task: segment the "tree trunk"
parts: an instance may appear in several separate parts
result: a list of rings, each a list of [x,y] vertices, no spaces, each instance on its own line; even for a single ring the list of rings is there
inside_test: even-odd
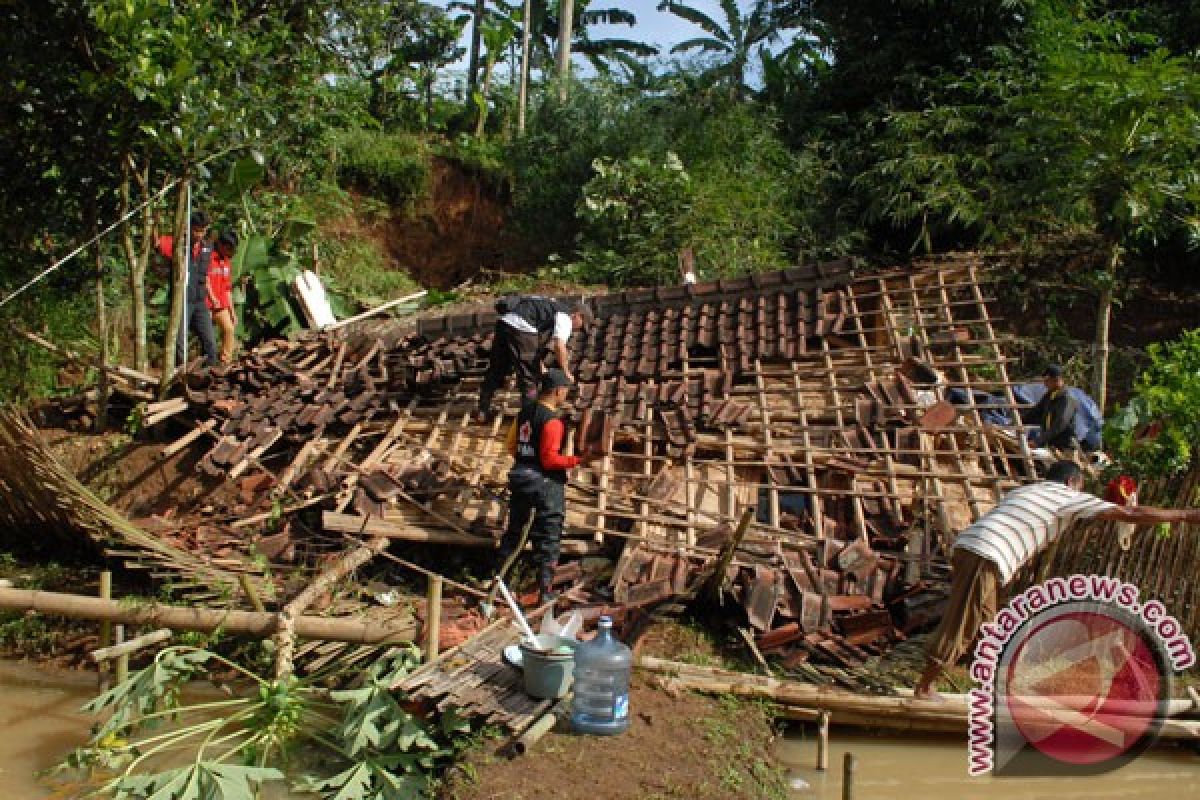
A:
[[[519,135],[524,133],[526,121],[526,112],[530,66],[531,32],[530,34],[532,0],[525,0],[523,13],[520,74],[518,96],[518,107],[517,130]]]
[[[160,386],[160,393],[164,398],[177,368],[182,368],[185,364],[176,365],[176,348],[180,337],[186,337],[184,314],[186,304],[188,251],[190,175],[186,174],[180,181],[173,223],[174,244],[172,262],[172,289],[170,297],[170,311],[164,347],[162,376]]]
[[[495,55],[489,51],[485,59],[483,80],[481,90],[481,99],[476,126],[475,136],[480,137],[484,134],[488,113],[488,100],[495,61]]]
[[[146,372],[148,367],[148,349],[146,323],[145,278],[154,241],[153,209],[151,205],[146,205],[141,212],[141,237],[140,246],[135,241],[133,225],[128,219],[122,225],[122,245],[129,269],[129,286],[132,323],[133,355],[134,369],[140,372]],[[131,182],[134,176],[132,160],[127,159],[123,169],[123,176],[120,188],[120,216],[125,217],[132,205]],[[138,179],[140,194],[142,202],[149,201],[149,167],[147,163]]]
[[[559,83],[559,102],[565,102],[567,98],[570,75],[571,42],[574,25],[574,0],[560,0],[560,13],[558,38],[557,71]]]
[[[472,28],[469,55],[467,91],[467,103],[470,104],[473,100],[473,95],[478,83],[478,72],[480,64],[480,53],[482,41],[482,32],[483,22],[486,11],[486,0],[475,0],[472,23]]]
[[[275,637],[276,653],[274,676],[275,680],[284,680],[292,674],[296,635],[296,621],[318,597],[356,569],[363,565],[388,548],[391,540],[383,536],[376,536],[361,546],[342,555],[330,567],[320,574],[302,591],[282,609],[278,617],[278,632]]]
[[[97,390],[95,428],[96,432],[104,432],[106,425],[109,396],[109,377],[107,371],[111,358],[110,351],[105,290],[103,250],[100,238],[98,220],[93,206],[91,225],[94,240],[93,249],[95,276],[95,290],[97,310],[96,325],[99,344]]]
[[[1102,415],[1105,411],[1110,347],[1110,330],[1112,307],[1121,255],[1120,243],[1110,242],[1105,284],[1101,292],[1097,308],[1093,357],[1094,364],[1092,386],[1092,395]]]

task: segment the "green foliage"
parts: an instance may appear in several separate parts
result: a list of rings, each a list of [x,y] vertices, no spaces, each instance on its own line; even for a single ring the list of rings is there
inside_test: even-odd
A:
[[[425,196],[429,170],[428,154],[422,139],[410,134],[377,132],[361,129],[352,129],[341,132],[336,139],[338,158],[338,175],[341,180],[364,191],[370,192],[398,203],[411,202]]]
[[[577,212],[585,224],[581,258],[589,275],[594,275],[610,285],[621,286],[660,283],[677,273],[676,258],[685,241],[684,226],[691,201],[691,182],[676,153],[668,152],[661,162],[637,155],[625,161],[598,159],[593,164],[595,175],[583,188],[583,197]]]
[[[775,116],[717,95],[690,99],[638,97],[604,81],[581,86],[564,105],[551,100],[537,108],[534,131],[514,147],[515,178],[514,217],[526,235],[567,258],[579,246],[579,278],[623,283],[677,280],[675,262],[681,246],[693,247],[702,274],[721,275],[780,268],[794,261],[793,248],[823,255],[847,248],[845,235],[830,232],[816,210],[830,185],[827,159],[813,147],[794,153],[783,143]],[[662,168],[672,151],[685,167],[686,189],[677,194],[676,174]],[[575,218],[560,213],[564,206],[578,209]],[[603,164],[607,174],[598,176],[592,165]]]
[[[1200,75],[1190,61],[1172,56],[1151,37],[1131,31],[1114,18],[1089,19],[1047,11],[1034,17],[1034,83],[1012,96],[1013,118],[1020,121],[1002,132],[1003,150],[1016,179],[1014,187],[1030,216],[1097,231],[1106,241],[1126,247],[1132,237],[1160,235],[1174,226],[1183,225],[1200,241],[1200,223],[1194,214],[1200,199],[1200,175],[1195,166],[1200,148],[1195,132],[1200,128]],[[1013,69],[1024,68],[1024,62],[1014,62]]]
[[[407,273],[386,266],[386,257],[373,240],[360,238],[321,238],[321,248],[323,267],[322,277],[325,281],[327,290],[344,298],[345,302],[364,307],[373,307],[400,296],[417,291],[420,287]]]
[[[883,224],[912,237],[910,250],[930,254],[941,244],[979,241],[987,232],[985,228],[995,149],[981,129],[989,117],[981,107],[968,105],[945,105],[917,111],[896,111],[885,114],[862,156],[866,162],[849,183],[856,197],[860,199],[864,221],[869,224]],[[856,140],[853,145],[860,148],[864,143]]]
[[[491,185],[501,187],[507,187],[510,181],[510,169],[507,157],[507,148],[503,143],[483,137],[461,134],[446,142],[435,144],[434,151],[440,156],[454,162]]]
[[[420,662],[415,648],[401,648],[382,658],[361,676],[358,688],[328,692],[293,678],[282,681],[265,680],[210,652],[187,646],[174,646],[161,651],[149,665],[84,708],[93,714],[108,711],[113,715],[96,729],[89,744],[68,757],[62,769],[98,768],[113,775],[99,791],[119,800],[253,800],[261,784],[285,781],[284,767],[301,744],[320,749],[325,775],[304,775],[293,789],[313,793],[326,800],[393,800],[423,797],[430,786],[429,774],[452,753],[449,740],[464,733],[461,717],[447,713],[440,726],[430,727],[406,711],[388,687]],[[236,672],[255,686],[249,695],[189,706],[179,704],[179,689],[211,663]],[[196,749],[189,763],[148,774],[141,772],[157,754],[176,751],[183,747]],[[169,721],[166,732],[152,734],[151,729]]]
[[[822,189],[824,165],[808,153],[795,154],[782,143],[774,117],[739,105],[695,110],[690,118],[681,119],[674,137],[692,178],[690,212],[684,221],[687,244],[694,249],[699,271],[706,276],[726,276],[779,269],[795,261],[792,249],[823,250],[826,246],[838,247],[831,237],[815,229],[816,221],[802,215]]]
[[[1161,477],[1182,472],[1195,465],[1196,442],[1200,442],[1200,329],[1191,329],[1180,338],[1165,345],[1153,344],[1148,348],[1150,364],[1137,380],[1134,396],[1129,404],[1117,410],[1108,421],[1105,428],[1105,441],[1122,469],[1142,477]]]

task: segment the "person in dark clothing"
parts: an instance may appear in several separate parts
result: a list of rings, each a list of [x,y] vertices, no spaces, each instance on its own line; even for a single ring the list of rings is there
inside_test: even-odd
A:
[[[192,331],[199,338],[207,364],[211,367],[219,362],[211,314],[209,310],[210,301],[215,301],[210,292],[208,274],[213,252],[212,244],[206,239],[210,221],[208,214],[202,211],[196,211],[190,216],[191,242],[192,247],[188,262],[188,275],[184,316],[176,346],[176,363],[179,368],[185,367],[187,359],[187,331]],[[175,238],[163,235],[158,242],[159,251],[169,260],[172,256]]]
[[[586,452],[579,456],[567,456],[562,453],[566,440],[565,424],[557,412],[569,392],[571,381],[561,369],[550,369],[543,375],[537,400],[525,404],[508,433],[508,450],[516,461],[509,474],[510,504],[507,526],[498,552],[498,564],[504,564],[519,545],[524,528],[533,514],[530,536],[542,603],[552,600],[552,579],[560,556],[561,535],[565,513],[565,489],[567,470],[597,458],[599,454]]]
[[[574,381],[570,368],[567,344],[574,330],[586,328],[592,319],[591,311],[583,304],[568,305],[539,295],[503,298],[496,306],[499,317],[496,322],[488,367],[481,388],[477,418],[484,421],[491,416],[492,399],[511,373],[516,372],[518,388],[524,400],[532,400],[540,376],[542,350],[548,343],[568,381]]]
[[[1024,410],[1021,415],[1022,423],[1040,426],[1040,431],[1032,437],[1033,443],[1040,447],[1051,447],[1063,450],[1071,450],[1079,448],[1075,433],[1075,417],[1079,410],[1078,402],[1072,395],[1063,378],[1060,366],[1052,365],[1047,368],[1043,375],[1046,392],[1036,405]]]

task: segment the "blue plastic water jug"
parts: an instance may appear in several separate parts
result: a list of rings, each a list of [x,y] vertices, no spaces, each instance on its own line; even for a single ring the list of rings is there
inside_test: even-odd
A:
[[[614,735],[625,731],[629,725],[629,690],[632,661],[632,651],[612,635],[612,618],[605,616],[599,619],[597,635],[590,641],[580,644],[575,650],[574,687],[571,720],[573,729],[577,732],[598,735]]]

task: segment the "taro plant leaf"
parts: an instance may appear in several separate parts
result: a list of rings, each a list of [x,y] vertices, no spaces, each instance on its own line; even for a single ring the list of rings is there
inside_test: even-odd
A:
[[[284,775],[278,769],[241,766],[204,761],[191,764],[184,767],[147,776],[132,775],[122,778],[116,788],[116,800],[257,800],[259,785],[264,782],[284,780]]]

